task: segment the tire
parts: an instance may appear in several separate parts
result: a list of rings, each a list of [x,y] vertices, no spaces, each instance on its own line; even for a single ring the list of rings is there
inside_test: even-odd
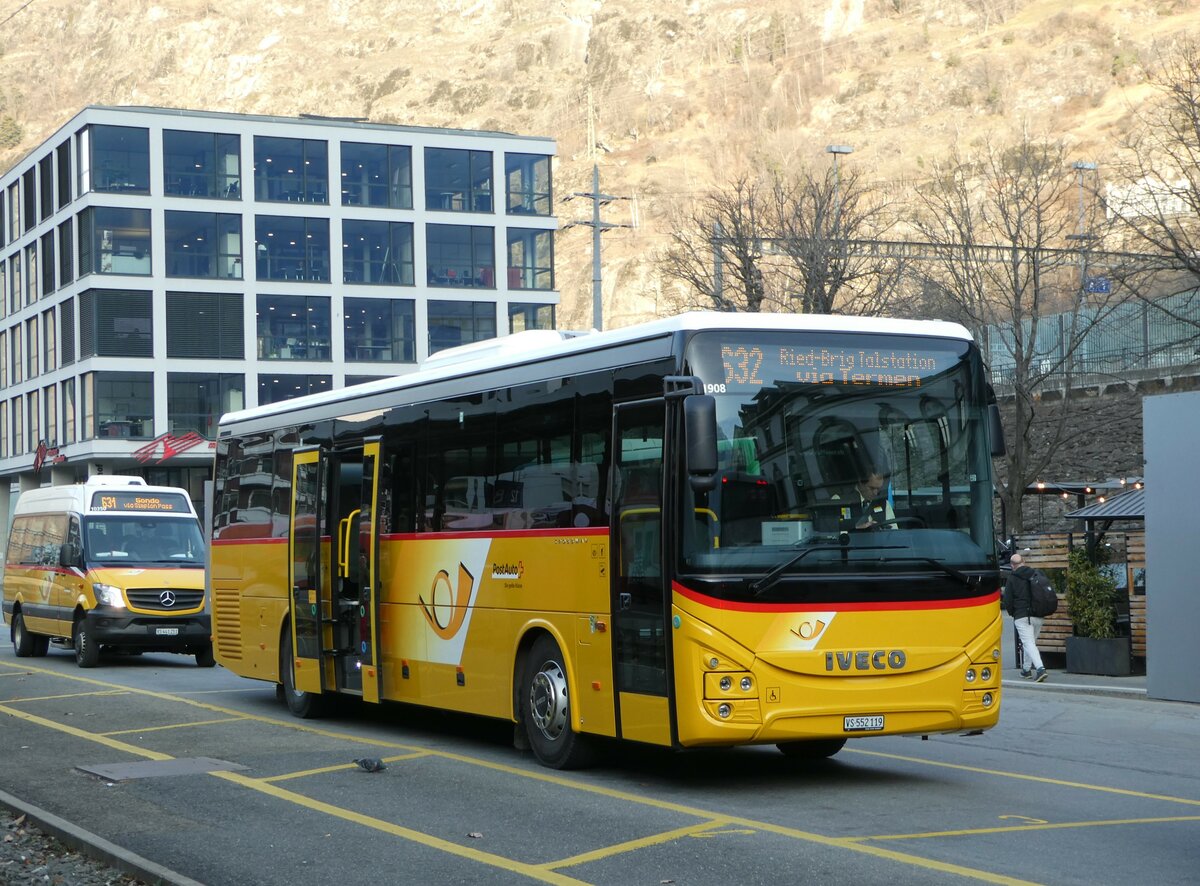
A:
[[[197,666],[201,668],[211,668],[215,666],[216,662],[212,645],[210,644],[194,654]]]
[[[16,657],[42,657],[46,655],[49,647],[49,637],[32,633],[27,630],[21,612],[15,612],[13,618],[10,633]]]
[[[534,643],[526,660],[527,664],[519,691],[520,714],[531,749],[539,762],[550,768],[564,770],[585,767],[594,760],[595,748],[591,741],[573,730],[568,687],[563,657],[556,642],[548,635],[542,635]]]
[[[81,668],[93,668],[98,664],[100,655],[100,646],[90,635],[87,629],[85,619],[81,617],[74,622],[72,636],[77,666]]]
[[[313,719],[325,716],[330,708],[330,699],[322,695],[299,690],[294,687],[294,653],[290,625],[285,625],[281,647],[280,675],[283,698],[291,714],[302,719]]]
[[[810,760],[816,760],[831,757],[838,753],[844,746],[846,742],[845,738],[830,739],[784,742],[777,744],[777,748],[785,755],[793,759]]]

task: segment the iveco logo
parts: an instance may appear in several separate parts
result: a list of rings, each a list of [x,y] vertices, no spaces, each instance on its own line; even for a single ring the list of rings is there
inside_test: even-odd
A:
[[[174,592],[170,590],[165,590],[160,593],[159,598],[160,604],[165,608],[173,607],[176,602],[176,596]]]
[[[829,652],[825,654],[826,671],[840,670],[844,671],[857,670],[862,671],[896,669],[902,669],[906,662],[906,654],[901,650],[875,650],[877,651]]]

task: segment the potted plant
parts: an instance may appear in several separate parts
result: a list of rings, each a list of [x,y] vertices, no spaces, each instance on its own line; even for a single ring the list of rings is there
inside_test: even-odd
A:
[[[1070,552],[1066,583],[1066,597],[1075,635],[1066,639],[1066,670],[1073,673],[1125,676],[1131,674],[1131,654],[1130,637],[1118,635],[1118,600],[1116,583],[1082,548]]]

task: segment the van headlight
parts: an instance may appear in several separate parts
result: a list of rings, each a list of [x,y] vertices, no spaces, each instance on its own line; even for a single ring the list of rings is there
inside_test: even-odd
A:
[[[93,589],[94,595],[99,603],[116,608],[124,608],[125,605],[121,589],[117,587],[102,583],[93,583]]]

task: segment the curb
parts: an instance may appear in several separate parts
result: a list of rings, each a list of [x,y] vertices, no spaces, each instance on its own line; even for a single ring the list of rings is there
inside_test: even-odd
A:
[[[0,805],[17,814],[24,814],[29,822],[45,833],[55,838],[70,848],[92,859],[98,860],[150,884],[160,884],[164,886],[205,886],[199,882],[175,872],[130,851],[124,849],[49,812],[22,801],[0,789]]]
[[[1037,683],[1026,680],[1013,680],[1003,679],[1001,683],[1003,689],[1022,689],[1037,692],[1049,692],[1093,695],[1122,698],[1144,699],[1148,698],[1146,689],[1142,688],[1101,686],[1100,685],[1055,683],[1047,682]]]

